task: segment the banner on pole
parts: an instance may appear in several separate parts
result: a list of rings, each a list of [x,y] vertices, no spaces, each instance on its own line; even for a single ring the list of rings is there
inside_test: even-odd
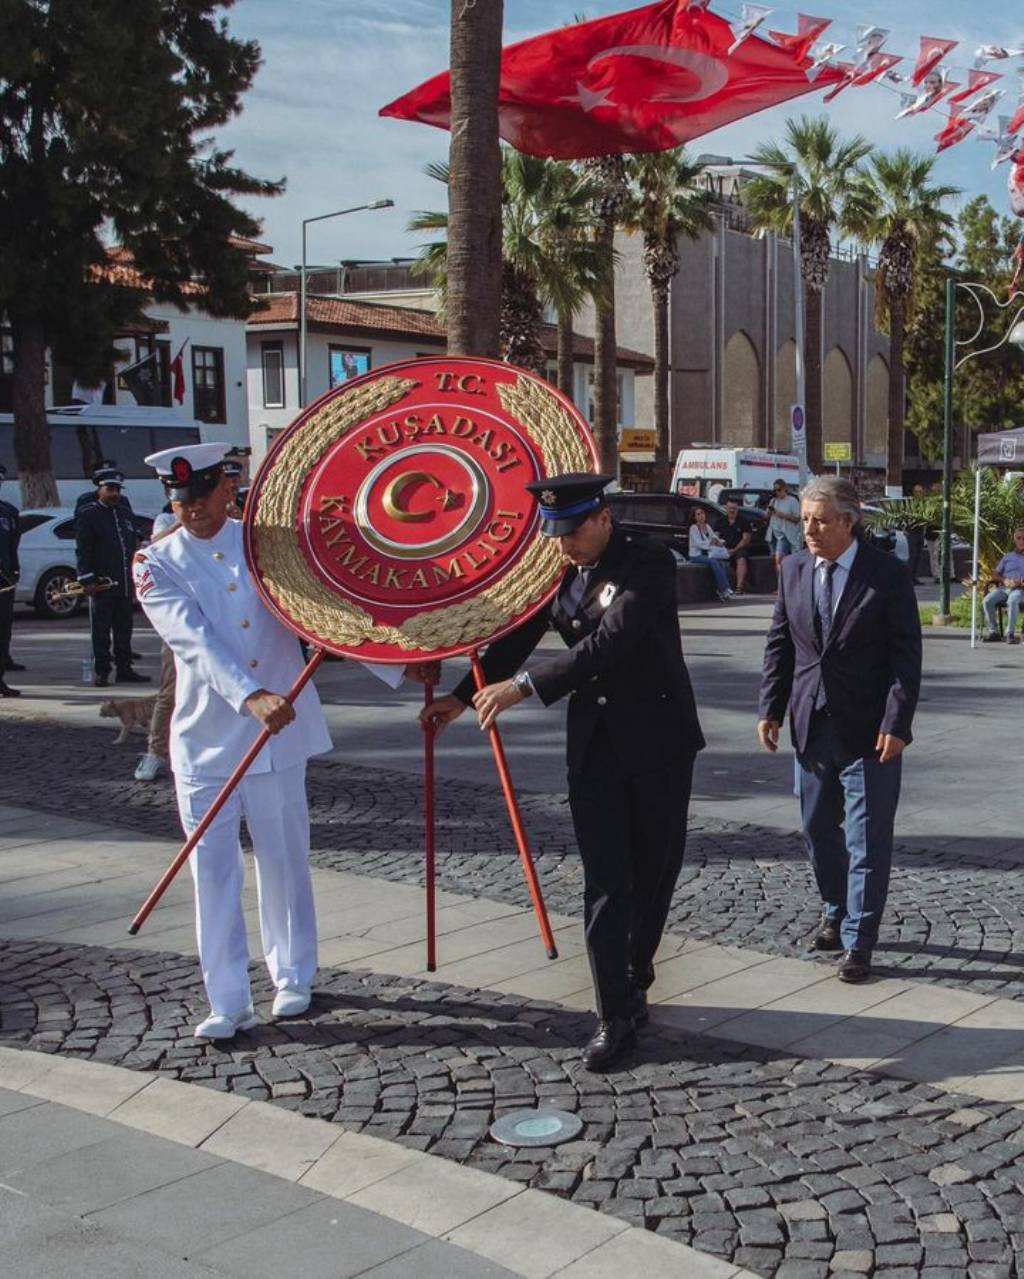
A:
[[[339,385],[303,412],[275,442],[255,480],[245,506],[247,552],[255,580],[268,606],[293,630],[318,647],[364,660],[406,663],[467,653],[518,625],[552,598],[565,567],[559,543],[540,535],[537,503],[524,484],[553,474],[597,469],[591,430],[572,403],[537,376],[499,361],[459,358],[428,358],[393,364]]]

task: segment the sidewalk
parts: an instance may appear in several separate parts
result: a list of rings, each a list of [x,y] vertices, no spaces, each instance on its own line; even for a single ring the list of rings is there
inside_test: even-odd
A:
[[[128,1070],[0,1048],[0,1130],[0,1243],[8,1273],[24,1279],[198,1279],[232,1275],[244,1279],[274,1279],[298,1266],[304,1279],[543,1279],[616,1279],[628,1263],[654,1279],[687,1273],[701,1279],[740,1279],[744,1272],[660,1238],[495,1177],[460,1168],[404,1148],[342,1132],[334,1125],[284,1114],[265,1103],[241,1101]]]
[[[659,1026],[767,1048],[1024,1107],[1024,1003],[929,983],[883,978],[853,988],[837,981],[829,960],[779,956],[668,935],[660,952],[651,1018]],[[546,1001],[580,1013],[592,1008],[591,980],[578,917],[550,913],[560,958],[546,960],[532,913],[508,903],[438,891],[438,970],[426,972],[424,898],[422,888],[345,872],[313,869],[323,967],[352,969]],[[0,817],[0,938],[36,939],[117,950],[195,954],[191,883],[183,871],[137,937],[127,936],[127,923],[176,850],[175,846],[88,823],[2,807]],[[251,882],[246,907],[251,953],[259,955],[258,920]]]

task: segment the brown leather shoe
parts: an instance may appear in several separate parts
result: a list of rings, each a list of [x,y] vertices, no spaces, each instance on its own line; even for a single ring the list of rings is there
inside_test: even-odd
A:
[[[841,981],[853,984],[866,981],[871,975],[871,952],[867,950],[853,949],[845,951],[839,964],[837,975]]]
[[[841,920],[830,920],[827,916],[823,915],[817,932],[813,940],[813,949],[820,951],[837,951],[843,949],[840,934]]]

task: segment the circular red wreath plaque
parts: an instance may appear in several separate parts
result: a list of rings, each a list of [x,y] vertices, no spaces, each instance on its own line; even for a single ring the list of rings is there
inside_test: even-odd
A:
[[[376,661],[407,662],[462,654],[515,627],[547,602],[557,587],[563,565],[557,542],[540,536],[537,503],[524,484],[551,474],[594,469],[596,459],[590,430],[573,405],[546,382],[514,366],[483,359],[427,358],[389,365],[337,387],[303,412],[275,442],[255,480],[245,508],[247,553],[258,586],[267,604],[292,630],[329,651]]]

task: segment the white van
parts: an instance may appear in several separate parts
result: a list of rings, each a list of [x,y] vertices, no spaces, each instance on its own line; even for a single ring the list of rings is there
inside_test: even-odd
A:
[[[792,454],[764,450],[706,446],[696,446],[679,451],[672,478],[672,492],[690,496],[700,496],[716,502],[723,489],[770,490],[776,479],[783,479],[794,491],[800,487],[800,461]]]
[[[136,514],[155,517],[167,500],[153,469],[145,465],[143,459],[152,452],[201,442],[200,424],[176,408],[94,405],[74,405],[48,409],[52,459],[62,506],[74,508],[77,497],[91,488],[91,472],[96,462],[111,458],[125,475],[127,495]],[[0,413],[0,460],[8,469],[2,497],[18,505],[17,464],[14,451],[13,415]]]

